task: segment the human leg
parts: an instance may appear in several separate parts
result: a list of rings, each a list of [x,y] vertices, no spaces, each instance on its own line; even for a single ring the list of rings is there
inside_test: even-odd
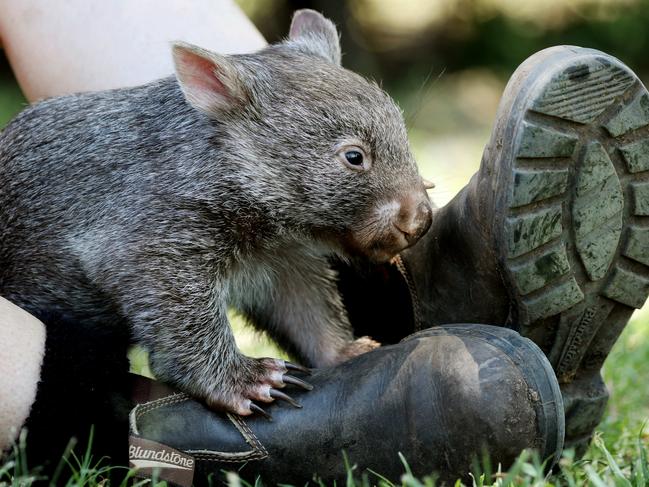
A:
[[[0,298],[0,342],[2,349],[0,356],[0,417],[0,452],[8,448],[17,436],[30,411],[36,395],[45,346],[45,329],[43,324],[33,316],[4,299]]]
[[[249,52],[265,47],[265,40],[232,0],[199,0],[188,3],[182,0],[102,1],[73,1],[56,3],[27,0],[19,2],[0,2],[0,38],[22,90],[30,101],[84,91],[93,91],[139,85],[173,74],[170,43],[181,39],[225,54]]]

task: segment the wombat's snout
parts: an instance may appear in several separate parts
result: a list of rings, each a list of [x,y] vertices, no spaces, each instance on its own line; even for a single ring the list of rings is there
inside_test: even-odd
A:
[[[433,216],[432,205],[424,188],[417,188],[398,192],[398,196],[382,201],[364,218],[357,223],[352,229],[344,243],[347,249],[353,253],[359,252],[378,262],[386,262],[403,250],[411,246],[421,238],[431,226]]]
[[[421,238],[430,227],[432,222],[432,209],[430,201],[425,192],[418,192],[413,194],[410,194],[401,200],[399,211],[393,216],[392,221],[393,226],[402,234],[406,241],[409,247]]]

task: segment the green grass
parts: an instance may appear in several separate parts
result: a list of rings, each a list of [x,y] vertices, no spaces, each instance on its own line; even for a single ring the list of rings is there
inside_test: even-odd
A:
[[[13,78],[0,71],[0,130],[21,110],[26,106],[26,102]]]

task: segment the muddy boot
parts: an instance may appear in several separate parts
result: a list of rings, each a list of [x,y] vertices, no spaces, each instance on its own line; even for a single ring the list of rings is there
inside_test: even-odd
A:
[[[235,471],[252,484],[259,476],[264,485],[288,484],[304,485],[319,477],[323,485],[345,484],[347,477],[343,451],[357,478],[373,471],[397,483],[405,469],[397,453],[402,453],[414,475],[419,477],[436,472],[447,482],[468,478],[472,463],[487,454],[494,469],[499,462],[506,469],[523,449],[534,448],[549,468],[561,455],[564,424],[560,390],[551,366],[538,347],[512,330],[481,325],[449,325],[422,331],[396,345],[382,347],[333,368],[321,369],[306,378],[314,387],[310,392],[290,387],[283,390],[301,404],[301,410],[282,400],[263,407],[272,418],[272,422],[260,415],[245,417],[211,411],[198,402],[155,383],[141,390],[139,404],[131,413],[130,465],[140,469],[138,475],[148,478],[157,467],[161,478],[183,486],[196,485],[219,484],[223,470]]]
[[[566,409],[566,444],[583,449],[604,412],[608,394],[599,372],[603,363],[633,311],[645,303],[649,289],[649,94],[634,73],[620,61],[599,51],[562,45],[539,52],[524,62],[510,79],[501,101],[492,137],[484,153],[479,171],[450,204],[438,210],[431,229],[414,247],[403,252],[393,265],[405,278],[388,285],[397,290],[409,289],[412,297],[411,311],[404,312],[411,321],[402,327],[416,330],[441,323],[472,321],[512,327],[536,342],[549,358],[560,381]],[[358,312],[353,316],[360,330],[379,339],[386,333],[395,333],[389,322],[365,323]],[[348,302],[353,300],[349,283],[342,284]],[[364,289],[361,273],[352,287]],[[403,306],[401,297],[395,305]]]

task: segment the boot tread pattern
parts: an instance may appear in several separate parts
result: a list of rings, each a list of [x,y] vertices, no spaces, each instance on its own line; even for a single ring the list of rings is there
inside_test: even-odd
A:
[[[574,66],[567,69],[554,78],[542,97],[537,98],[531,107],[536,111],[568,120],[581,123],[590,123],[633,84],[634,80],[627,71],[611,64],[607,58],[600,58],[596,62]]]
[[[567,326],[561,349],[553,354],[558,375],[575,373],[586,352],[574,353],[575,344],[585,351],[601,324],[616,305],[640,309],[649,294],[649,95],[634,75],[614,59],[590,54],[570,63],[543,81],[544,85],[536,90],[515,136],[513,172],[507,203],[509,211],[505,224],[506,266],[518,291],[524,333],[548,319],[559,319],[560,327]]]

